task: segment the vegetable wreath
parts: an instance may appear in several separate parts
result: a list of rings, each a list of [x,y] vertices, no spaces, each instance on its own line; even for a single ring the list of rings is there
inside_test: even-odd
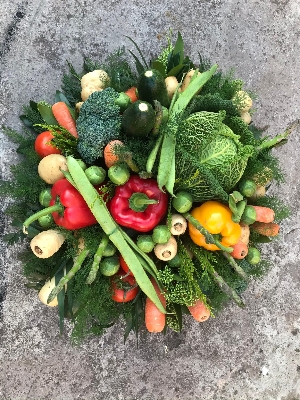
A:
[[[267,195],[267,189],[272,182],[281,183],[283,178],[278,161],[271,152],[273,147],[284,142],[296,124],[274,138],[268,138],[251,122],[253,94],[244,90],[242,81],[218,70],[218,66],[201,59],[197,66],[185,55],[182,37],[179,32],[174,46],[169,37],[167,47],[148,64],[137,45],[132,41],[138,53],[129,52],[135,63],[134,70],[121,47],[102,64],[86,59],[80,74],[69,63],[69,73],[63,76],[61,91],[56,91],[54,104],[30,101],[20,118],[26,126],[22,134],[3,126],[4,132],[19,145],[17,152],[23,156],[21,163],[12,167],[13,181],[1,181],[0,192],[2,197],[10,197],[15,200],[6,210],[17,230],[4,236],[9,245],[29,238],[30,244],[20,255],[28,286],[38,290],[40,301],[49,306],[58,306],[61,331],[66,317],[74,321],[72,337],[75,343],[90,334],[100,334],[123,316],[126,322],[125,339],[132,329],[136,334],[144,324],[149,332],[162,332],[168,327],[176,331],[182,330],[182,314],[190,314],[200,323],[213,316],[231,299],[244,308],[241,294],[246,288],[250,278],[262,275],[268,266],[268,261],[261,259],[260,246],[278,235],[280,221],[288,215],[288,210],[278,198]]]

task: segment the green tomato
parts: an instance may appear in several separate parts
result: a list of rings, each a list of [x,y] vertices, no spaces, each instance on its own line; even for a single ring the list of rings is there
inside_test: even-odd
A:
[[[123,164],[115,164],[108,169],[108,176],[111,181],[115,184],[117,185],[121,185],[125,184],[128,180],[130,176],[130,172],[127,166]]]
[[[42,206],[47,207],[49,206],[50,201],[52,198],[51,192],[51,188],[47,188],[47,189],[42,190],[39,195],[39,201]]]
[[[189,211],[192,207],[193,203],[193,199],[190,193],[185,191],[178,191],[180,192],[176,193],[176,197],[173,198],[172,203],[172,204],[176,211],[177,211],[180,213],[184,213]]]
[[[116,249],[115,245],[111,242],[109,242],[106,247],[103,253],[104,258],[105,257],[108,257],[113,256],[116,252],[117,249]]]
[[[249,179],[243,179],[239,184],[239,189],[241,194],[246,197],[249,197],[253,196],[256,190],[257,186],[254,181],[253,181]]]
[[[167,243],[171,236],[171,233],[169,229],[166,225],[158,225],[153,229],[152,238],[154,243],[159,244],[163,244]]]
[[[137,243],[136,243],[140,250],[141,250],[145,253],[148,253],[152,251],[154,247],[155,244],[151,236],[152,235],[139,235],[137,239]]]
[[[95,166],[91,166],[85,170],[85,173],[87,177],[92,184],[93,185],[98,185],[100,184],[105,180],[106,176],[106,171],[101,167]]]
[[[39,218],[38,219],[39,224],[44,228],[48,228],[53,225],[54,221],[52,215],[50,214],[46,215],[45,215]]]
[[[119,257],[115,256],[111,256],[103,259],[100,264],[100,272],[105,276],[111,276],[115,275],[118,271],[120,267]]]
[[[81,168],[85,171],[87,168],[87,167],[84,161],[80,159],[75,160],[77,161]]]
[[[247,253],[246,259],[251,265],[255,265],[259,263],[261,259],[260,251],[257,249],[253,247],[250,247],[248,250],[248,255]]]

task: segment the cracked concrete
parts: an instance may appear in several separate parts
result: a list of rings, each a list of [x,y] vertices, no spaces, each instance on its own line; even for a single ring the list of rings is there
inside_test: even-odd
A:
[[[273,261],[273,267],[263,279],[252,283],[243,296],[248,307],[243,311],[231,303],[218,317],[200,326],[186,319],[185,328],[178,334],[169,332],[166,336],[141,334],[138,348],[133,337],[123,344],[121,323],[108,330],[101,338],[93,338],[76,347],[72,347],[69,340],[70,325],[62,337],[58,332],[56,311],[42,306],[35,293],[25,288],[20,264],[16,259],[17,248],[8,248],[0,241],[0,299],[2,303],[2,315],[0,325],[0,400],[29,399],[177,400],[300,400],[300,305],[299,241],[300,227],[299,194],[299,128],[291,136],[287,145],[276,150],[286,175],[286,181],[280,188],[280,195],[291,209],[292,215],[282,225],[281,240],[265,246],[264,255]],[[258,96],[254,121],[259,126],[269,125],[267,134],[272,136],[283,131],[286,126],[300,116],[300,82],[299,73],[300,51],[300,9],[298,0],[244,1],[205,0],[201,2],[176,0],[170,3],[115,0],[104,3],[100,1],[67,0],[63,2],[2,0],[0,7],[0,125],[5,124],[17,129],[21,126],[18,116],[22,106],[30,99],[51,101],[54,91],[59,88],[67,60],[79,68],[85,55],[101,59],[121,44],[132,50],[132,46],[123,35],[131,36],[149,58],[155,54],[164,35],[172,28],[174,32],[181,31],[186,45],[186,53],[196,60],[199,51],[225,70],[235,67],[237,77],[241,77]],[[1,134],[0,161],[2,175],[9,176],[9,166],[18,161],[14,145]],[[9,220],[1,213],[1,235],[9,229]]]

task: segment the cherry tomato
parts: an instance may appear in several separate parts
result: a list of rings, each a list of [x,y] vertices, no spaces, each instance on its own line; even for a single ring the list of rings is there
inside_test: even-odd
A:
[[[131,301],[135,298],[138,292],[138,286],[135,286],[136,282],[135,278],[131,275],[127,275],[122,272],[118,272],[112,279],[111,281],[112,293],[112,299],[117,302],[122,302],[122,303]],[[116,280],[122,278],[122,281],[127,283],[129,287],[128,289],[123,289],[118,287],[118,281]]]
[[[37,137],[35,141],[34,147],[37,154],[41,157],[45,157],[51,154],[61,154],[60,150],[49,143],[54,137],[50,131],[47,131],[40,133]]]
[[[120,255],[119,258],[120,265],[123,271],[129,275],[133,275],[124,259],[122,255]]]

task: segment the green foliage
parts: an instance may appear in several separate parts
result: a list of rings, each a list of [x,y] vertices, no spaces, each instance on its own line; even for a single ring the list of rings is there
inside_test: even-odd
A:
[[[30,105],[25,105],[23,106],[23,110],[24,114],[20,116],[20,118],[24,124],[28,127],[32,128],[35,132],[39,133],[43,132],[43,128],[40,126],[35,125],[38,124],[43,124],[44,120],[41,115],[37,108],[37,103],[30,101]]]
[[[85,162],[91,164],[98,158],[103,156],[103,149],[108,142],[120,136],[121,122],[119,107],[115,105],[115,101],[118,97],[118,93],[113,88],[108,88],[100,92],[93,92],[81,107],[80,114],[77,120],[78,142],[78,151]]]
[[[124,303],[116,303],[111,298],[110,279],[107,277],[98,275],[95,281],[90,285],[85,284],[93,260],[90,257],[84,264],[81,269],[77,272],[72,280],[73,284],[72,294],[73,298],[73,311],[75,315],[73,319],[74,325],[72,332],[72,340],[74,344],[78,344],[81,340],[89,335],[94,334],[99,335],[103,333],[105,329],[113,325],[122,314],[128,313],[132,306],[132,304]]]
[[[178,144],[193,154],[197,154],[202,147],[203,141],[208,138],[210,139],[212,135],[216,135],[221,128],[223,120],[225,116],[225,112],[221,111],[217,113],[202,111],[203,112],[198,112],[191,115],[186,119],[183,120],[179,126],[176,137]]]
[[[14,178],[10,181],[0,181],[0,197],[10,197],[16,200],[32,203],[37,203],[39,194],[48,185],[38,176],[37,166],[40,160],[34,149],[34,143],[36,135],[26,130],[24,136],[11,129],[3,127],[3,132],[18,145],[17,152],[23,156],[25,156],[19,164],[13,165],[11,167],[11,171]]]
[[[187,190],[192,196],[194,202],[201,202],[215,198],[227,202],[228,200],[228,195],[212,172],[208,169],[201,165],[199,161],[193,157],[190,153],[177,147],[176,156],[176,171],[175,192],[182,190]]]
[[[236,108],[233,104],[231,100],[223,99],[218,92],[214,94],[209,93],[205,95],[201,94],[194,97],[187,108],[186,113],[190,114],[202,111],[205,111],[217,113],[222,110],[224,110],[228,116],[240,116]]]
[[[62,154],[67,157],[69,155],[79,158],[79,154],[77,150],[77,144],[78,140],[66,129],[61,126],[53,125],[42,124],[41,127],[44,131],[50,131],[54,137],[51,141],[51,144],[57,148],[61,150]]]

